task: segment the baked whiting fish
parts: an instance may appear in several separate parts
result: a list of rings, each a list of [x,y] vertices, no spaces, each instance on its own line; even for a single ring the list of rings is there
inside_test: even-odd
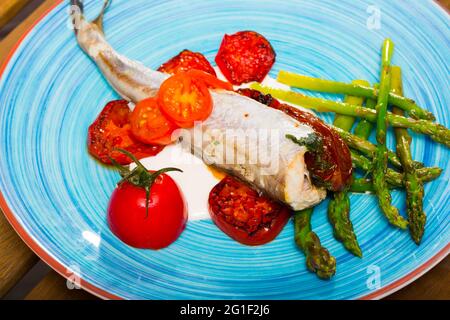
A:
[[[218,90],[211,90],[213,101],[213,112],[207,120],[191,129],[180,131],[183,142],[189,142],[191,151],[203,159],[207,164],[211,164],[245,181],[274,198],[288,205],[295,210],[299,210],[314,206],[326,198],[326,190],[313,184],[305,162],[306,146],[294,142],[285,136],[290,135],[300,140],[314,137],[316,133],[312,127],[300,122],[281,111],[266,106],[257,101],[230,91]],[[148,68],[139,62],[133,61],[116,52],[106,40],[102,25],[104,12],[111,1],[106,1],[103,10],[97,19],[89,23],[83,16],[83,4],[81,0],[71,0],[72,8],[71,13],[77,40],[81,47],[96,64],[107,80],[120,96],[134,103],[156,95],[160,86],[170,75],[165,74]],[[255,159],[251,159],[253,153],[258,155]],[[195,139],[199,134],[201,139]],[[229,154],[233,154],[231,161]]]

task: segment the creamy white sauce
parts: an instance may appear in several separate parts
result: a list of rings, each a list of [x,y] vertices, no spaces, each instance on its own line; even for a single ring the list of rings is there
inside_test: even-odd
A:
[[[290,90],[290,87],[277,81],[277,80],[273,78],[268,75],[261,83],[262,85],[278,89],[286,90]],[[223,74],[218,66],[215,66],[214,69],[218,78],[224,81],[228,81]],[[250,83],[246,83],[239,85],[234,85],[234,89],[236,90],[245,88],[249,88],[252,83],[251,81]]]
[[[140,160],[146,168],[150,170],[158,170],[167,167],[175,167],[180,169],[184,172],[171,172],[167,173],[175,180],[183,194],[188,207],[189,220],[201,220],[210,218],[208,210],[208,200],[209,194],[212,189],[220,180],[214,176],[210,169],[199,159],[186,150],[182,148],[180,144],[175,144],[166,147],[162,152],[155,156]]]

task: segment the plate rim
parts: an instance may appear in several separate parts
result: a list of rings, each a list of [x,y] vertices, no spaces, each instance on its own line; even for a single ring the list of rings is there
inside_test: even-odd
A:
[[[60,275],[69,280],[73,275],[68,268],[58,261],[32,238],[27,232],[8,205],[0,189],[0,208],[8,222],[26,245],[43,261]],[[450,254],[450,242],[447,245],[421,265],[400,278],[366,295],[356,298],[359,300],[378,300],[390,295],[418,279],[434,267]],[[10,50],[5,60],[0,67],[0,78],[2,77],[12,58],[23,42],[29,35],[33,29],[57,7],[62,4],[65,0],[58,0],[47,9],[29,26]],[[115,300],[120,300],[125,299],[96,286],[85,280],[80,275],[79,280],[79,284],[82,289],[102,299]],[[448,14],[436,1],[432,1],[433,4]]]

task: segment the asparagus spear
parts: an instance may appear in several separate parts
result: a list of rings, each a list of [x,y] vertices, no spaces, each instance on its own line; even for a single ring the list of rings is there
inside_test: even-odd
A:
[[[351,149],[351,154],[352,164],[354,168],[358,168],[366,172],[369,172],[373,170],[373,165],[371,161],[364,156],[352,150]],[[422,167],[416,169],[418,175],[424,182],[428,182],[434,180],[440,176],[442,172],[442,169],[438,167]],[[386,179],[388,183],[396,187],[401,187],[406,185],[403,184],[404,176],[402,173],[397,172],[392,169],[388,168],[386,175]]]
[[[376,150],[376,146],[370,142],[364,139],[358,137],[340,129],[341,128],[334,127],[335,131],[337,131],[346,144],[351,148],[357,150],[368,157],[372,159]],[[396,154],[388,149],[388,159],[392,165],[402,170],[402,166],[400,160]],[[413,162],[415,168],[420,168],[425,167],[423,163],[416,161]]]
[[[362,170],[368,172],[373,171],[373,163],[363,156],[353,151],[351,152],[352,164],[355,168],[363,169]],[[442,169],[435,167],[431,167],[427,168],[423,168],[417,169],[417,172],[420,177],[426,181],[430,181],[440,176]],[[403,182],[404,174],[400,173],[388,168],[386,174],[386,181],[390,184],[398,187],[405,186]]]
[[[377,117],[376,111],[363,107],[351,105],[347,103],[306,96],[296,92],[262,86],[260,83],[253,83],[250,87],[266,94],[270,94],[276,98],[320,112],[332,112],[362,118],[376,123]],[[386,118],[389,124],[395,127],[408,128],[416,132],[429,135],[431,139],[450,147],[450,130],[439,124],[426,120],[416,120],[392,114],[388,112]]]
[[[320,239],[318,237],[311,229],[311,217],[313,213],[313,207],[302,211],[294,212],[295,241],[299,248],[305,253],[307,266],[309,270],[317,274],[317,276],[323,279],[329,279],[336,273],[336,259],[330,255],[329,251],[321,245]]]
[[[366,172],[371,172],[374,168],[374,164],[365,157],[351,150],[352,163],[353,167],[361,169]],[[389,168],[388,167],[385,178],[388,184],[396,186],[403,186],[401,179],[404,177],[401,174]],[[436,168],[423,168],[426,170],[432,170]],[[430,171],[426,171],[427,173]]]
[[[354,168],[358,168],[366,172],[371,172],[373,169],[373,165],[371,161],[364,156],[352,150],[351,149],[351,154],[352,164]]]
[[[350,131],[352,128],[355,122],[355,117],[344,115],[336,114],[334,120],[334,126],[338,127],[345,131]],[[362,106],[364,102],[364,98],[351,96],[346,96],[344,100],[344,102],[348,103],[352,105],[357,105]],[[351,83],[365,85],[369,85],[368,81],[362,80],[355,80]]]
[[[349,191],[355,193],[373,193],[374,195],[375,191],[373,185],[373,180],[368,178],[357,178],[359,179],[354,179],[351,186],[350,185]],[[397,187],[389,184],[388,186],[391,190]]]
[[[404,183],[406,187],[407,201],[407,212],[411,237],[412,237],[416,244],[420,244],[424,231],[426,220],[426,215],[423,209],[424,186],[414,166],[410,149],[411,140],[412,140],[407,130],[403,128],[396,128],[395,133],[397,144],[397,153],[403,166],[405,174],[404,177]],[[403,95],[403,90],[401,68],[399,67],[392,67],[392,82],[391,87],[393,92],[399,95]],[[401,116],[404,115],[403,110],[396,107],[393,108],[393,113]]]
[[[355,126],[354,132],[355,136],[359,137],[363,139],[368,140],[373,129],[373,124],[369,121],[365,119],[361,119],[359,123]],[[370,109],[375,109],[377,101],[374,99],[368,99],[366,103],[366,107]],[[378,90],[378,84],[374,84],[374,89]]]
[[[350,213],[350,201],[347,190],[342,192],[338,192],[333,194],[333,199],[329,201],[328,212],[328,217],[333,227],[333,232],[336,239],[343,243],[344,247],[348,250],[353,254],[359,257],[362,257],[362,252],[358,243],[357,238],[354,232],[353,225],[349,217]]]
[[[374,193],[373,183],[372,179],[363,178],[359,178],[354,180],[349,190],[351,192],[363,193],[368,192]],[[417,174],[419,178],[422,182],[429,182],[434,180],[438,178],[442,173],[442,169],[437,167],[432,167],[426,168],[417,169]],[[386,175],[386,179],[388,183],[390,188],[398,188],[405,187],[404,183],[405,179],[404,173],[398,173],[393,170],[389,169]]]
[[[387,172],[387,159],[388,159],[386,143],[387,125],[386,117],[388,102],[388,98],[391,86],[391,69],[390,62],[392,57],[394,45],[390,39],[386,39],[383,43],[382,52],[382,60],[380,82],[380,88],[378,97],[376,110],[377,114],[376,129],[377,149],[374,156],[373,183],[378,199],[379,206],[386,217],[391,224],[402,229],[407,228],[407,222],[399,213],[398,209],[391,205],[391,196],[387,184],[385,176]]]
[[[357,240],[350,217],[350,200],[347,191],[333,193],[333,198],[330,200],[328,208],[328,217],[333,229],[335,238],[341,242],[342,242],[345,248],[358,257],[362,257],[362,253]],[[335,126],[345,131],[350,131],[356,119],[353,117],[335,114],[334,123]],[[345,102],[356,105],[361,105],[364,103],[364,99],[360,97],[346,96],[345,98]],[[363,80],[354,80],[352,83],[364,85],[368,85],[368,82]]]
[[[372,159],[376,150],[376,146],[370,142],[364,139],[360,138],[337,127],[334,127],[335,131],[337,131],[346,144],[351,148],[357,150],[368,157]],[[393,165],[398,168],[401,168],[401,163],[399,159],[395,153],[391,151],[388,151],[388,159],[391,163]]]
[[[297,74],[281,70],[278,76],[278,81],[293,87],[309,90],[322,92],[344,94],[355,96],[359,96],[371,99],[377,100],[380,91],[367,85],[367,86],[355,84],[348,84],[340,82],[320,79]],[[388,98],[390,103],[404,110],[412,117],[416,119],[435,120],[434,115],[430,112],[421,108],[412,100],[391,92]]]

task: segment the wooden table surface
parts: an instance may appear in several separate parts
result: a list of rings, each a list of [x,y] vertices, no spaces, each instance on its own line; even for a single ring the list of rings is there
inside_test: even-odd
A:
[[[38,259],[21,240],[7,222],[2,213],[0,213],[0,248],[2,248],[0,264],[0,298],[38,261]],[[450,299],[450,257],[447,258],[426,274],[411,284],[386,299]],[[67,290],[65,286],[65,280],[52,271],[25,297],[29,299],[93,299],[94,297],[80,290]],[[45,0],[27,19],[22,22],[4,39],[0,43],[0,64],[6,59],[7,55],[27,29],[49,8],[57,1],[53,0]],[[10,15],[14,14],[30,0],[0,0],[0,29],[7,19],[2,19],[2,13],[6,12]],[[448,10],[450,6],[450,0],[441,0],[440,3]]]

